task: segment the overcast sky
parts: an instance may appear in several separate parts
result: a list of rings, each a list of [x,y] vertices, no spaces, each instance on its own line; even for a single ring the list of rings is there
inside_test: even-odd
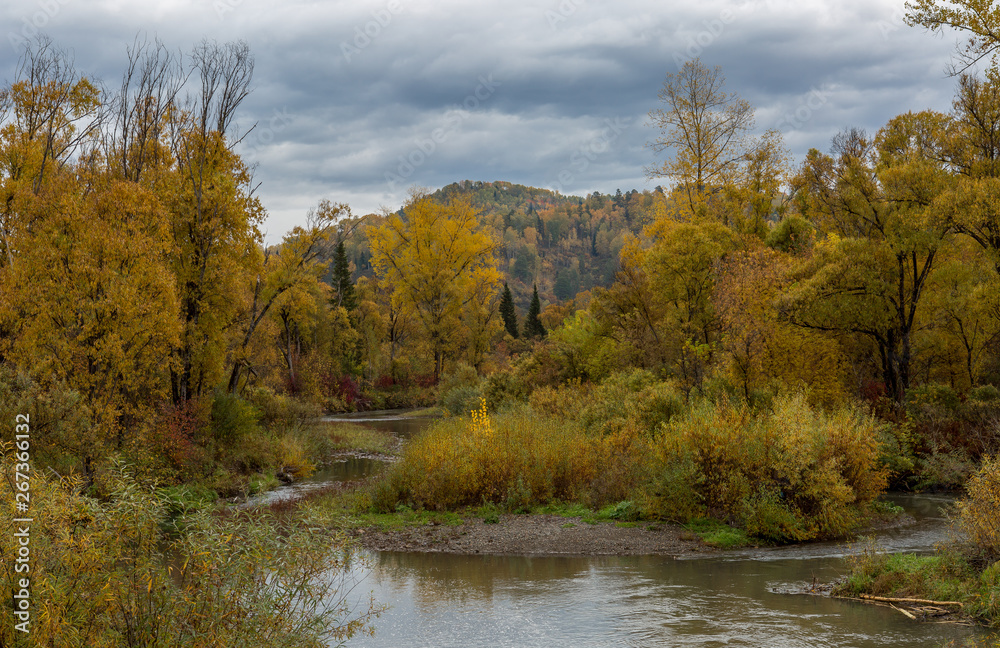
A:
[[[597,0],[363,1],[165,0],[147,3],[130,0],[6,0],[0,10],[5,35],[0,47],[0,76],[12,80],[22,38],[39,29],[75,55],[77,69],[114,85],[122,73],[126,46],[138,36],[160,37],[168,47],[186,52],[201,39],[247,40],[256,59],[254,90],[239,114],[241,129],[258,124],[241,146],[241,153],[258,164],[259,194],[269,212],[267,241],[275,242],[323,198],[350,204],[356,215],[400,206],[412,184],[435,189],[458,180],[504,180],[576,194],[650,188],[667,182],[647,179],[643,170],[658,160],[646,144],[657,133],[646,124],[666,75],[693,56],[723,69],[728,88],[756,106],[758,131],[780,128],[797,164],[809,148],[828,150],[832,136],[848,126],[876,130],[893,116],[911,110],[949,110],[956,82],[944,73],[957,37],[937,37],[903,23],[903,0],[601,1]]]

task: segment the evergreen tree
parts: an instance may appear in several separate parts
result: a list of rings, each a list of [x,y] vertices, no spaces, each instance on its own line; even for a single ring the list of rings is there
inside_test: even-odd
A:
[[[533,290],[533,296],[524,325],[525,338],[538,338],[545,337],[547,332],[539,317],[541,309],[540,302],[537,290],[537,284],[535,284]]]
[[[511,292],[507,283],[505,281],[504,288],[499,307],[499,311],[503,320],[507,332],[515,339],[519,337],[518,330],[516,312]]]
[[[334,258],[334,266],[332,280],[332,286],[335,294],[333,300],[337,306],[343,306],[346,310],[351,311],[357,307],[357,302],[351,277],[351,273],[343,241],[339,240],[337,245]]]

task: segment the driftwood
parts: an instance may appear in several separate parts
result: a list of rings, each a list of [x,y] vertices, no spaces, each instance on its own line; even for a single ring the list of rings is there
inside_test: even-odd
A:
[[[889,607],[900,612],[912,620],[917,620],[917,617],[903,608],[896,607],[895,605],[889,604]]]
[[[937,601],[924,599],[908,598],[898,598],[884,597],[864,594],[860,594],[859,598],[863,599],[893,603],[908,603],[928,605],[952,605],[963,606],[963,602],[953,601]]]

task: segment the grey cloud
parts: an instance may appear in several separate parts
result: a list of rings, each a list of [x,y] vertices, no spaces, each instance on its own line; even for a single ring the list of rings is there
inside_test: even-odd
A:
[[[780,127],[796,159],[811,147],[827,150],[831,136],[849,125],[874,131],[897,113],[928,108],[948,110],[955,83],[942,75],[953,45],[903,25],[896,0],[830,2],[791,0],[724,2],[553,0],[534,3],[389,0],[283,3],[279,8],[264,0],[196,0],[154,4],[52,0],[62,7],[45,29],[61,46],[75,50],[79,68],[113,83],[122,70],[125,44],[141,33],[158,36],[171,48],[186,50],[201,39],[247,39],[257,59],[255,89],[238,117],[242,129],[258,123],[240,149],[252,151],[261,197],[270,214],[268,240],[277,240],[323,197],[351,203],[358,214],[398,205],[410,184],[437,187],[458,180],[506,180],[578,193],[650,188],[642,169],[657,160],[645,144],[655,133],[644,124],[666,74],[691,54],[723,69],[728,87],[758,107],[758,128]],[[11,0],[1,12],[8,27],[38,10],[40,0]],[[499,86],[456,120],[454,111],[490,74]],[[600,139],[607,120],[627,119],[630,125],[609,142]],[[13,48],[0,46],[0,73],[10,78],[16,58]],[[419,162],[405,178],[399,169],[409,158]],[[396,173],[403,181],[390,190],[385,174]],[[563,170],[573,181],[559,182]],[[823,92],[821,104],[810,93]]]

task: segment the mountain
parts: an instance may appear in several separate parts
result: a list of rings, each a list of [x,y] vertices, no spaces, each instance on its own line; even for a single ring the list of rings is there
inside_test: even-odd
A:
[[[659,190],[618,192],[613,195],[593,193],[585,197],[564,195],[548,190],[501,181],[487,182],[465,180],[445,186],[430,194],[433,199],[444,201],[460,196],[470,196],[473,205],[480,209],[482,221],[494,230],[499,244],[498,253],[503,271],[520,313],[526,312],[536,282],[543,305],[572,299],[580,292],[611,284],[618,268],[618,254],[629,234],[638,234],[651,217],[654,203],[658,200]],[[362,228],[347,244],[347,252],[356,269],[355,277],[371,274],[370,255],[364,233]]]

